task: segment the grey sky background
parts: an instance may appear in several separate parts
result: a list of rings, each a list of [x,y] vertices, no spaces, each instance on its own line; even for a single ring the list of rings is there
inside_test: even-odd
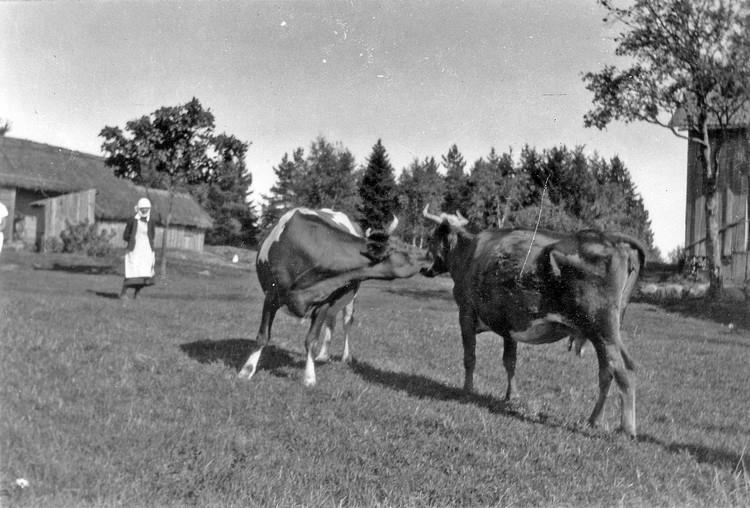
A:
[[[164,106],[182,104],[195,96],[215,114],[217,129],[251,143],[247,160],[256,200],[273,185],[273,170],[285,153],[308,145],[318,134],[344,145],[363,164],[377,140],[381,138],[398,173],[415,158],[444,155],[455,142],[469,164],[494,149],[518,154],[525,143],[540,150],[563,144],[571,148],[580,144],[606,158],[618,155],[629,169],[651,215],[656,244],[666,254],[684,241],[686,142],[663,129],[645,124],[615,124],[603,132],[584,128],[582,118],[592,101],[581,80],[581,74],[618,61],[614,55],[615,30],[603,22],[604,12],[593,0],[500,0],[494,1],[264,2],[2,2],[0,10],[0,118],[12,122],[9,135],[101,155],[99,132],[106,125],[119,125]]]

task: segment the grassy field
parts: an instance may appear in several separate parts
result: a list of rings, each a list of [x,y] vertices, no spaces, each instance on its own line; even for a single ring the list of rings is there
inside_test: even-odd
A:
[[[730,329],[725,318],[636,303],[630,308],[624,325],[631,352],[638,361],[638,439],[631,440],[615,432],[619,413],[614,389],[606,409],[604,429],[588,429],[584,424],[597,394],[596,360],[590,350],[580,359],[567,352],[565,343],[534,347],[519,345],[518,379],[522,398],[507,404],[502,401],[505,388],[501,341],[489,333],[478,336],[477,395],[466,396],[459,390],[463,375],[457,315],[448,280],[416,278],[391,283],[367,282],[360,293],[352,336],[353,367],[337,361],[318,366],[318,386],[306,390],[302,385],[304,324],[281,313],[275,321],[273,347],[266,350],[258,373],[249,383],[235,376],[253,345],[262,299],[254,273],[242,262],[239,267],[186,259],[172,260],[170,280],[143,291],[142,298],[123,302],[115,298],[122,279],[115,273],[93,273],[74,258],[58,261],[4,252],[0,265],[0,482],[3,506],[399,506],[750,506],[750,331],[743,322]],[[338,334],[333,343],[334,358],[342,352]],[[25,489],[13,485],[20,477],[29,482]]]

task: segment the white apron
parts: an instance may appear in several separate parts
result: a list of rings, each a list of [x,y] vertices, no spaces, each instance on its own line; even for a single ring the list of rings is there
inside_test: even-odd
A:
[[[148,234],[148,223],[137,219],[137,223],[134,247],[132,251],[128,252],[125,257],[125,279],[147,277],[154,277],[155,254],[149,243]]]

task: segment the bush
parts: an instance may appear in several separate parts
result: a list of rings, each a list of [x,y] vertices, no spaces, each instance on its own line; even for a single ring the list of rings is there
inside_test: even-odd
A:
[[[46,239],[44,246],[44,252],[53,253],[58,253],[63,252],[63,243],[61,239],[57,237],[53,237]]]
[[[72,224],[66,220],[67,228],[61,232],[60,237],[62,244],[62,252],[71,253],[83,253],[89,256],[98,257],[103,257],[111,254],[113,248],[110,242],[116,233],[111,231],[103,230],[97,233],[96,224],[89,224],[88,219],[76,224]]]

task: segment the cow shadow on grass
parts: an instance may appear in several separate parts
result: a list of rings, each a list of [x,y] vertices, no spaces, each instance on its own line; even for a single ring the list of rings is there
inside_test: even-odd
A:
[[[515,399],[508,401],[487,394],[469,393],[458,387],[450,386],[421,375],[409,374],[383,370],[364,362],[356,360],[352,363],[352,370],[366,381],[404,392],[412,396],[420,398],[428,398],[441,401],[456,401],[467,404],[471,404],[486,409],[491,413],[505,415],[529,423],[542,424],[548,426],[566,429],[572,432],[595,436],[598,430],[564,422],[544,412],[529,410],[522,401]]]
[[[540,424],[549,427],[561,429],[595,439],[611,439],[615,436],[613,432],[591,427],[585,422],[566,422],[553,415],[530,408],[530,405],[515,399],[509,402],[487,394],[467,393],[457,387],[452,387],[424,376],[386,371],[361,361],[353,361],[352,370],[366,381],[404,392],[414,397],[431,399],[441,401],[455,401],[484,408],[493,414],[498,414],[514,418],[526,423]],[[647,434],[641,434],[636,438],[638,442],[654,444],[671,453],[680,454],[687,451],[698,463],[708,464],[723,469],[736,470],[741,455],[724,450],[688,443],[666,442]]]
[[[672,453],[679,454],[686,452],[699,463],[710,465],[720,469],[730,470],[735,472],[742,467],[742,457],[739,453],[735,453],[724,449],[711,448],[706,446],[688,443],[666,442],[648,434],[641,434],[636,438],[640,442],[654,444],[659,446]]]
[[[258,343],[254,340],[233,338],[220,340],[202,340],[180,345],[179,349],[196,361],[206,364],[216,362],[222,362],[227,366],[239,372],[247,360],[250,354],[258,348]],[[266,370],[274,375],[282,377],[289,377],[285,370],[290,367],[295,368],[304,367],[304,360],[296,358],[289,352],[269,344],[263,350],[258,365],[258,370]]]

